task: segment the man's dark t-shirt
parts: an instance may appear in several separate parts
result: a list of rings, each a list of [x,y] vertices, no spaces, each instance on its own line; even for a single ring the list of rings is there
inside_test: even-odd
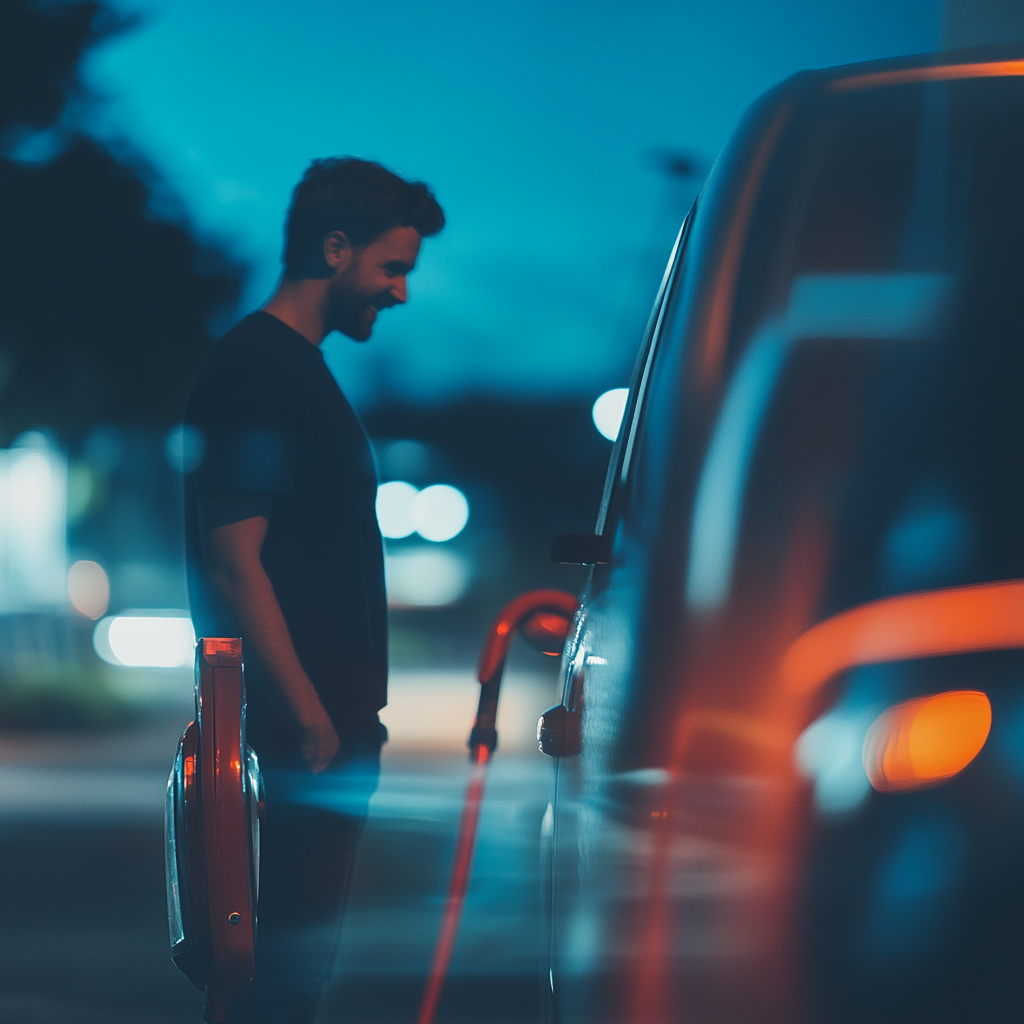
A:
[[[192,619],[198,636],[241,635],[211,590],[202,562],[202,531],[260,514],[270,522],[260,557],[286,621],[300,662],[314,685],[341,738],[378,737],[377,711],[386,704],[387,660],[387,618],[381,534],[375,516],[376,470],[366,433],[325,364],[321,350],[269,313],[257,312],[245,318],[214,345],[198,373],[188,401],[185,422],[201,430],[206,455],[198,468],[185,477],[186,546]],[[245,650],[248,701],[247,740],[262,757],[288,761],[297,756],[298,741],[289,720],[260,684],[264,671],[254,658],[251,642]]]

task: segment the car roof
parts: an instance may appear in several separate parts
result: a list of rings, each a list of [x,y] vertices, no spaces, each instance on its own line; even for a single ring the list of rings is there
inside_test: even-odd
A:
[[[1024,40],[1013,42],[954,50],[939,51],[880,59],[799,72],[782,84],[796,84],[803,81],[810,88],[820,88],[832,81],[908,70],[1024,60]]]

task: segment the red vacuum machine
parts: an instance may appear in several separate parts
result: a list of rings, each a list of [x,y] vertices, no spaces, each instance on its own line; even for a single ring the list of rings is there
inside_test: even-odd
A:
[[[232,991],[250,984],[253,974],[259,875],[259,830],[263,807],[263,784],[256,755],[245,742],[245,695],[240,638],[204,638],[197,641],[195,668],[195,718],[182,735],[168,783],[165,811],[165,869],[172,960],[198,988],[207,992],[204,1021],[222,1022]]]

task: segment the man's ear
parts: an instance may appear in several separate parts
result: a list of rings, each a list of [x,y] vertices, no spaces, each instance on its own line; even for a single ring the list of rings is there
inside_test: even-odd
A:
[[[338,229],[328,233],[324,238],[323,251],[325,261],[332,271],[346,270],[353,258],[353,249],[346,234]]]

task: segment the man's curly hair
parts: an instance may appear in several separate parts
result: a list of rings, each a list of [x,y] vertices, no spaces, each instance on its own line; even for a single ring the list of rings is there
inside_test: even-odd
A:
[[[286,276],[292,279],[329,277],[331,272],[323,257],[323,240],[329,232],[339,230],[344,232],[353,246],[364,246],[396,227],[413,227],[424,237],[437,234],[445,225],[444,214],[429,187],[425,183],[407,181],[375,162],[349,157],[314,160],[295,189],[287,221],[284,260]]]

